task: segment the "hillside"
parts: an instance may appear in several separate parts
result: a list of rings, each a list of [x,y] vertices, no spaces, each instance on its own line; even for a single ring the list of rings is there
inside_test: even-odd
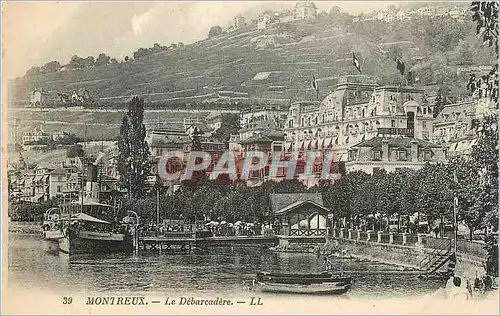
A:
[[[132,95],[139,95],[145,98],[147,107],[185,106],[189,104],[235,104],[239,107],[249,104],[264,103],[287,104],[291,101],[313,99],[316,95],[310,85],[313,73],[318,80],[321,99],[335,86],[337,77],[347,74],[356,74],[357,70],[352,65],[352,51],[362,63],[363,74],[373,76],[382,84],[400,82],[400,76],[395,66],[394,55],[400,54],[419,80],[428,84],[457,84],[457,79],[456,68],[466,65],[494,64],[495,60],[490,50],[484,49],[474,35],[473,23],[448,20],[452,18],[420,19],[394,22],[370,21],[353,22],[333,15],[320,16],[315,22],[298,21],[271,25],[263,31],[251,30],[238,30],[182,47],[142,57],[136,60],[92,68],[75,70],[65,70],[54,73],[26,76],[14,80],[9,87],[11,106],[22,107],[29,103],[29,94],[35,88],[67,93],[83,88],[87,89],[96,101],[94,106],[118,106],[129,100]],[[412,65],[416,59],[419,64]]]

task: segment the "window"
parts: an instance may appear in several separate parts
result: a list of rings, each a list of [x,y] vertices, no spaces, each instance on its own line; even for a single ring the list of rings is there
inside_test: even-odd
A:
[[[356,152],[353,150],[349,152],[349,161],[353,161],[356,160]]]
[[[391,126],[393,129],[396,125],[396,121],[395,120],[391,120]]]
[[[382,158],[382,152],[379,150],[375,150],[373,153],[373,160],[376,161],[380,161]]]
[[[431,161],[432,157],[432,152],[430,150],[426,150],[425,152],[424,150],[424,161]]]
[[[57,182],[58,181],[59,182],[63,181],[63,176],[59,175],[58,178]]]
[[[424,131],[423,133],[422,131],[422,137],[424,140],[428,140],[430,139],[429,134],[429,132],[428,131]]]
[[[423,114],[427,114],[427,109],[425,108],[423,108]]]
[[[62,186],[57,186],[57,192],[62,192],[61,187]]]
[[[398,160],[401,161],[406,161],[407,159],[407,155],[406,151],[402,150],[398,150],[397,155]]]
[[[425,129],[427,126],[426,121],[423,121],[422,124],[423,128]]]

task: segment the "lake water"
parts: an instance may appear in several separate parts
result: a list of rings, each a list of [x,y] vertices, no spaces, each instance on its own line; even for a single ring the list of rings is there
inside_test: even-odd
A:
[[[154,293],[161,293],[248,296],[248,290],[243,283],[252,279],[258,270],[290,272],[322,272],[322,260],[313,254],[277,253],[256,247],[226,248],[212,248],[207,254],[179,253],[174,254],[165,252],[161,254],[150,252],[136,255],[114,254],[94,256],[84,255],[70,258],[66,255],[55,252],[52,245],[37,235],[9,234],[8,251],[8,287],[26,290],[41,290],[55,294],[72,293],[90,293],[119,294],[130,293],[146,295]],[[444,282],[419,280],[415,274],[410,275],[402,273],[399,267],[373,262],[357,262],[347,259],[342,261],[344,272],[354,275],[354,283],[351,291],[346,295],[350,298],[397,297],[419,296],[431,293],[444,286]]]

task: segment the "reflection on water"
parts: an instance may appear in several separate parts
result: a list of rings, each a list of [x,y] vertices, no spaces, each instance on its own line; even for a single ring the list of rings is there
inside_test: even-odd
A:
[[[37,236],[10,234],[8,258],[9,262],[9,286],[31,289],[41,289],[57,293],[127,293],[132,292],[136,294],[161,293],[222,295],[239,296],[249,294],[243,283],[252,279],[256,271],[260,270],[290,272],[320,272],[323,268],[321,259],[312,254],[276,253],[256,247],[226,248],[216,248],[205,254],[183,253],[141,253],[137,255],[114,254],[102,255],[83,255],[72,257],[56,252],[51,244]],[[442,282],[418,280],[417,275],[402,275],[396,267],[374,262],[355,262],[351,260],[343,260],[344,271],[355,271],[353,289],[349,292],[348,297],[388,297],[427,294],[443,286]],[[381,274],[376,271],[385,272]]]

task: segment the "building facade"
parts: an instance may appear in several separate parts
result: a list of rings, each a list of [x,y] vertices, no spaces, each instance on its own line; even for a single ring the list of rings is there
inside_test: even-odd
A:
[[[402,168],[419,169],[423,167],[425,163],[436,163],[445,161],[445,156],[442,147],[433,143],[410,137],[398,135],[392,135],[390,136],[378,136],[355,145],[351,147],[348,152],[348,160],[346,163],[346,168],[347,172],[360,170],[372,175],[378,169],[383,169],[389,172]]]
[[[287,152],[302,152],[306,151],[333,152],[337,160],[347,161],[347,150],[353,145],[378,135],[378,130],[382,128],[405,129],[407,134],[423,140],[432,140],[432,108],[426,100],[424,90],[413,87],[403,86],[378,86],[368,76],[348,76],[340,78],[334,91],[321,102],[295,102],[290,107],[284,130],[285,134],[285,147]]]
[[[482,98],[471,98],[458,103],[445,106],[441,112],[437,116],[433,122],[433,142],[442,146],[448,159],[455,156],[470,154],[472,148],[477,142],[475,127],[475,122],[479,120],[484,116],[494,114],[496,110],[496,104],[487,97]]]
[[[317,8],[314,2],[309,1],[306,1],[302,2],[298,2],[295,7],[294,15],[296,19],[315,19],[317,15]]]
[[[22,144],[25,145],[33,145],[37,143],[42,143],[44,144],[52,137],[41,128],[35,128],[31,131],[30,131],[23,133]]]

